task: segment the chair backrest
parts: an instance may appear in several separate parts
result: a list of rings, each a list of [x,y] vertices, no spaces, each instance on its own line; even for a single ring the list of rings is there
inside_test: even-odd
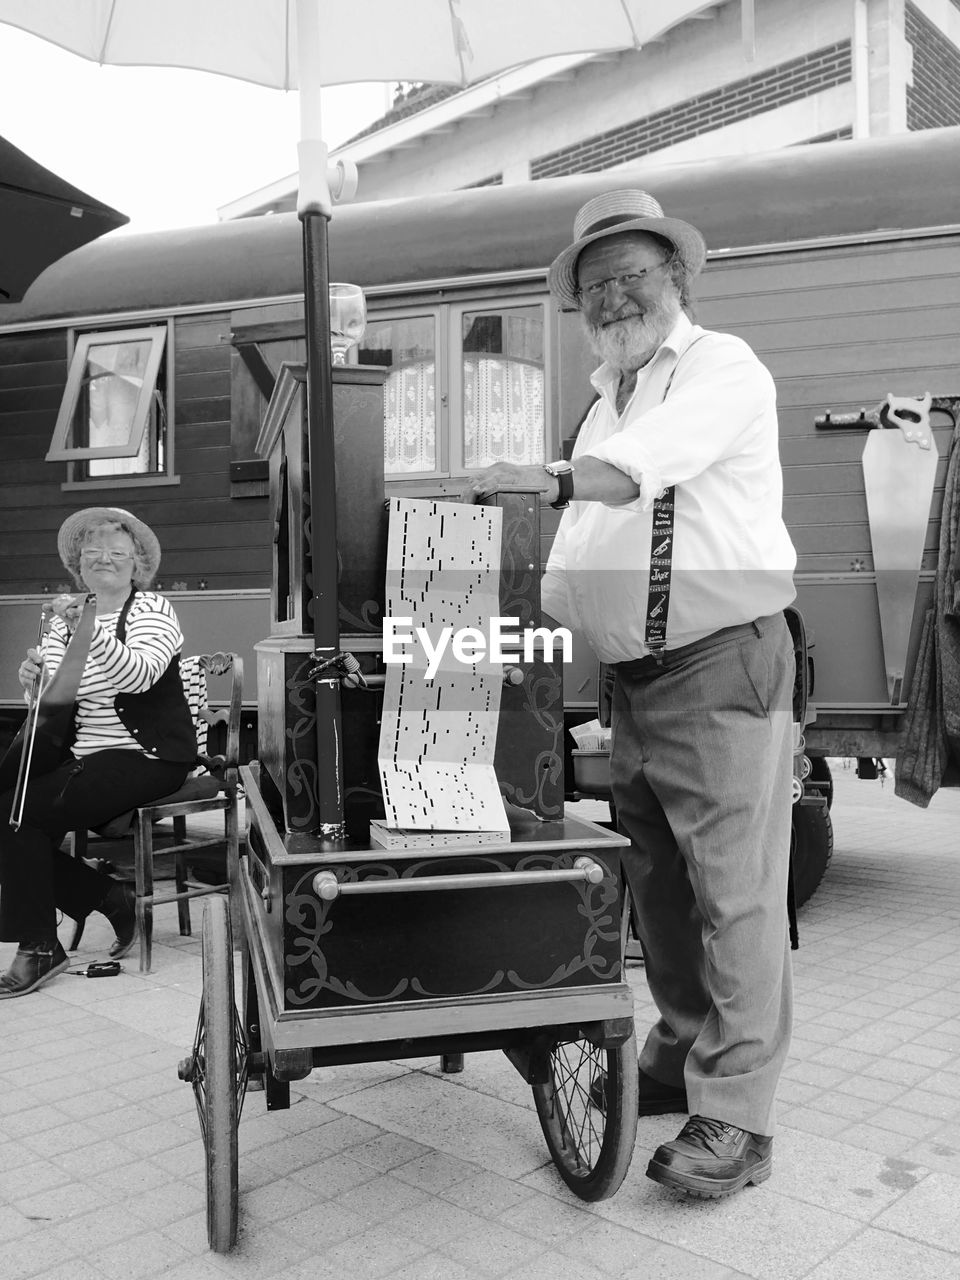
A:
[[[205,754],[206,748],[208,723],[204,715],[208,702],[208,698],[205,673],[201,665],[201,655],[181,656],[180,673],[187,702],[197,735],[198,753]]]
[[[239,743],[243,685],[243,663],[239,655],[226,652],[181,657],[180,667],[185,693],[197,734],[198,754],[213,772],[224,773],[238,770],[240,747]],[[208,677],[223,677],[230,676],[228,700],[225,705],[214,708],[209,705]],[[223,752],[215,757],[210,757],[207,749],[209,727],[223,723],[226,727],[226,738]]]

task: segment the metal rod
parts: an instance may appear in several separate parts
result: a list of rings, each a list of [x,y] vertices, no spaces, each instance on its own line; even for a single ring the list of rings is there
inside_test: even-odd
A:
[[[598,885],[605,875],[602,865],[587,857],[579,857],[571,869],[549,869],[513,872],[468,873],[443,876],[427,876],[390,880],[380,879],[341,884],[333,871],[323,871],[316,874],[312,882],[313,889],[321,899],[331,901],[342,895],[353,895],[492,888],[563,882],[585,882]]]
[[[319,656],[334,656],[339,650],[337,529],[331,347],[330,343],[328,245],[328,217],[314,210],[301,215],[303,230],[307,380],[307,416],[310,458],[309,474],[310,500],[309,510],[314,644]],[[341,714],[339,674],[316,682],[316,736],[317,740],[316,829],[325,837],[338,840],[344,833]]]
[[[18,832],[22,824],[26,795],[39,717],[39,707],[43,689],[43,677],[44,667],[41,653],[41,665],[30,691],[23,743],[11,808],[9,823],[14,832]],[[42,607],[36,647],[39,651],[42,646],[46,624],[52,612],[52,606],[48,603]]]

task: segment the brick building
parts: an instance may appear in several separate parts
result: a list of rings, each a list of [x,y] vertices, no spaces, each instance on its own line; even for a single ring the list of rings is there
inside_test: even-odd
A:
[[[612,169],[655,152],[659,160],[681,161],[760,151],[830,139],[875,136],[960,123],[960,0],[753,0],[753,33],[749,29],[750,0],[669,0],[674,20],[642,48],[612,55],[559,58],[507,72],[463,90],[449,86],[416,86],[399,95],[390,113],[331,154],[357,163],[360,173],[359,200],[372,200]],[[296,175],[289,175],[220,209],[224,218],[290,210],[296,207]]]

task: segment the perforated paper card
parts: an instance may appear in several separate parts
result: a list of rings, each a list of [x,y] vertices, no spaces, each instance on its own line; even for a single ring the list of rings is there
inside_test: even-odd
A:
[[[396,498],[391,501],[387,567],[387,618],[410,620],[397,630],[408,663],[388,663],[378,758],[388,827],[418,830],[507,831],[509,826],[493,766],[502,688],[502,664],[491,661],[479,639],[489,635],[491,620],[499,615],[499,579],[502,514],[499,508]],[[469,633],[471,645],[457,649],[457,634]],[[476,659],[465,662],[465,650]]]

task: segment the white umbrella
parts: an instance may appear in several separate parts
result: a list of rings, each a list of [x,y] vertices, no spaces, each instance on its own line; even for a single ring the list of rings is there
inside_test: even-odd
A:
[[[506,68],[557,55],[602,52],[641,46],[695,14],[718,7],[720,0],[167,0],[0,0],[0,20],[100,64],[190,68],[220,74],[273,88],[301,90],[301,210],[315,202],[329,215],[329,195],[324,199],[325,166],[313,171],[321,142],[320,88],[350,82],[406,80],[468,84]]]
[[[208,71],[280,89],[300,88],[299,214],[303,221],[308,420],[311,444],[312,544],[315,644],[324,655],[339,649],[332,415],[332,385],[328,296],[327,225],[332,212],[331,187],[322,132],[320,90],[326,85],[382,80],[470,83],[504,69],[552,56],[619,50],[639,46],[699,12],[716,7],[720,0],[27,0],[0,0],[0,24],[12,25],[101,64],[180,67]],[[320,761],[337,762],[340,753],[339,684],[333,679],[318,682],[317,707]],[[335,762],[317,784],[321,830],[335,835],[342,830],[342,795]],[[341,171],[333,181],[343,187],[349,179]]]

